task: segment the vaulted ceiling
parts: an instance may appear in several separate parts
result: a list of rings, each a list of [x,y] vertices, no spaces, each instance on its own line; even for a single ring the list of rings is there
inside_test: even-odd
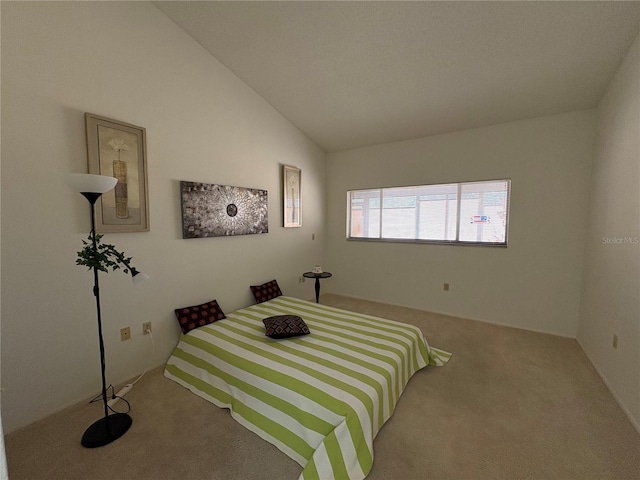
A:
[[[335,151],[595,107],[640,29],[640,2],[571,2],[555,1],[511,2],[458,1],[410,2],[383,1],[219,2],[164,1],[153,3],[200,44],[327,152]]]

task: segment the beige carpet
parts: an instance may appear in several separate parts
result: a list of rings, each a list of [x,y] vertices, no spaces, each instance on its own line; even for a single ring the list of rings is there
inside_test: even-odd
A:
[[[432,345],[454,352],[447,367],[423,369],[412,378],[395,411],[375,440],[375,461],[369,480],[475,479],[640,479],[640,437],[574,340],[326,294],[320,300],[326,304],[412,323],[420,327]],[[10,480],[29,479],[218,479],[223,480],[296,479],[302,468],[266,442],[236,423],[227,411],[215,407],[162,376],[162,368],[148,373],[127,396],[132,406],[133,427],[122,438],[105,447],[89,450],[79,446],[83,431],[102,414],[100,404],[76,406],[5,437]]]

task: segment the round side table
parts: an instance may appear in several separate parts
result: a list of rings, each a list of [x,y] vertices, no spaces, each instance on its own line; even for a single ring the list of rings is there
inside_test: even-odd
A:
[[[332,274],[328,272],[317,273],[311,272],[306,272],[302,275],[307,278],[315,278],[315,287],[316,299],[316,303],[319,303],[320,285],[320,279],[332,277]]]

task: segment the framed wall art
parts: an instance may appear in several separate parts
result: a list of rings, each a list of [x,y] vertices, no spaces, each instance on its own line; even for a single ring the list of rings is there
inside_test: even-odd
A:
[[[183,233],[183,239],[210,237],[231,236],[268,233],[268,192],[263,190],[222,185],[180,181]]]
[[[302,223],[301,186],[301,169],[292,166],[282,165],[283,183],[283,225],[285,228],[292,227],[301,227]]]
[[[148,183],[146,152],[146,129],[141,127],[87,113],[85,115],[89,173],[116,177],[118,181],[114,189],[102,195],[96,204],[96,230],[101,233],[108,232],[140,232],[149,231],[149,216]]]

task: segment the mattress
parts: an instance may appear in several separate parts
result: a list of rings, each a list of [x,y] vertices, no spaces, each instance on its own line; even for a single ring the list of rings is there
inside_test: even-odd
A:
[[[366,477],[373,465],[373,441],[380,428],[392,415],[397,402],[412,375],[428,365],[441,366],[448,361],[451,354],[429,346],[420,329],[412,325],[342,310],[281,295],[275,299],[236,311],[224,319],[182,335],[165,368],[165,376],[221,408],[228,408],[235,420],[278,448],[302,466],[301,479],[342,479],[359,480]],[[305,321],[311,331],[309,335],[277,340],[266,337],[262,319],[276,315],[298,315]]]

